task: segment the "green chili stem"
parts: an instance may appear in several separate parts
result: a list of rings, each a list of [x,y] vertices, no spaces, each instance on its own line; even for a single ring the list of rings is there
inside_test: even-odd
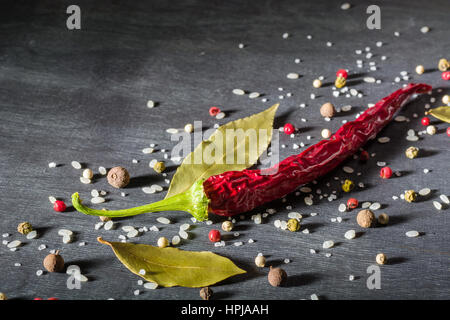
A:
[[[157,202],[127,209],[117,210],[103,210],[93,209],[83,205],[78,193],[72,194],[72,203],[75,209],[80,212],[89,215],[112,217],[127,217],[149,212],[174,211],[183,211],[188,212],[194,216],[197,220],[202,221],[207,219],[208,215],[208,206],[209,200],[206,196],[203,190],[203,180],[198,180],[188,190]]]

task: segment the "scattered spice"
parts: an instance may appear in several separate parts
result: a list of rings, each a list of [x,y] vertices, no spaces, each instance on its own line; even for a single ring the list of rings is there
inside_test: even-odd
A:
[[[426,129],[427,134],[432,135],[434,135],[435,134],[437,130],[435,126],[433,125],[428,125]]]
[[[343,88],[346,84],[346,78],[342,77],[341,78],[340,76],[336,78],[335,83],[335,87],[338,88]]]
[[[153,167],[154,171],[156,171],[158,173],[162,173],[166,168],[165,163],[161,161],[158,162],[157,161]]]
[[[53,207],[54,211],[60,212],[64,212],[66,209],[66,205],[63,201],[59,200],[57,200],[53,203]]]
[[[284,285],[287,279],[287,273],[282,269],[278,267],[274,268],[271,265],[270,270],[268,276],[268,281],[272,286],[276,287]]]
[[[376,262],[381,265],[383,265],[387,263],[387,258],[385,254],[384,253],[381,253],[377,254],[376,258]]]
[[[447,59],[443,58],[439,60],[438,65],[438,69],[443,72],[447,71],[447,70],[450,66],[450,65]]]
[[[287,229],[292,232],[295,232],[299,230],[300,228],[300,224],[298,220],[293,218],[292,218],[288,220],[287,225]]]
[[[381,213],[378,217],[378,222],[382,225],[387,225],[389,221],[389,216],[385,213]]]
[[[255,265],[262,268],[263,267],[265,267],[266,260],[264,256],[262,255],[258,255],[255,259]]]
[[[356,217],[358,225],[364,228],[369,228],[373,225],[375,221],[375,217],[374,213],[370,210],[366,209],[359,211],[357,217]]]
[[[130,177],[128,171],[124,168],[120,166],[118,166],[111,168],[108,172],[107,177],[108,183],[112,186],[116,188],[123,188],[128,185],[130,181]]]
[[[354,189],[354,185],[353,181],[346,179],[343,184],[342,186],[342,190],[345,192],[349,192]]]
[[[383,179],[390,179],[392,176],[393,172],[391,168],[389,167],[383,167],[380,171],[380,177]]]
[[[351,210],[357,208],[358,206],[358,200],[354,198],[349,198],[347,202],[347,209]]]
[[[64,260],[60,254],[59,255],[59,250],[54,253],[55,254],[50,254],[45,257],[43,263],[44,266],[47,271],[52,272],[62,272],[64,269]]]
[[[284,133],[288,135],[289,135],[295,132],[295,127],[290,123],[286,123],[283,128]]]
[[[413,190],[407,190],[404,195],[404,199],[408,202],[411,202],[409,203],[416,201],[417,197],[417,193]]]
[[[82,176],[87,179],[92,179],[94,174],[93,173],[92,169],[86,168],[88,169],[83,170]]]
[[[417,74],[422,75],[425,71],[424,67],[421,65],[417,65],[419,66],[416,66],[415,70]]]
[[[213,290],[208,287],[205,287],[200,289],[200,294],[199,292],[200,297],[204,300],[210,300],[213,294]]]
[[[329,102],[323,104],[320,109],[320,114],[324,117],[332,118],[335,115],[336,111],[334,105]]]
[[[318,79],[316,79],[312,82],[314,83],[312,84],[314,88],[320,88],[322,85],[322,81]]]
[[[220,108],[216,107],[217,106],[212,106],[209,110],[209,112],[210,116],[214,117],[219,113],[221,112]]]
[[[32,226],[29,222],[23,222],[18,225],[17,230],[18,232],[24,235],[26,235],[33,231]]]
[[[7,300],[7,297],[4,293],[0,292],[0,300]]]
[[[232,230],[234,226],[232,222],[233,221],[226,220],[228,221],[224,221],[221,226],[222,230],[228,232],[232,231]]]
[[[425,126],[428,126],[430,123],[430,119],[427,117],[423,117],[421,120],[421,124]]]
[[[219,242],[221,238],[221,235],[219,230],[214,229],[209,232],[208,237],[211,242]]]
[[[413,159],[417,157],[419,152],[419,149],[415,147],[411,146],[412,147],[407,148],[405,152],[406,157],[410,159]]]
[[[168,245],[169,247],[169,242],[167,238],[165,237],[160,237],[157,242],[158,247],[163,248],[167,247]]]

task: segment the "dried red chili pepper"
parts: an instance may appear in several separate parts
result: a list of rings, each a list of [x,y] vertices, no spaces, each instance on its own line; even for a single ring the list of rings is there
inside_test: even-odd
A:
[[[172,210],[187,211],[199,220],[206,220],[209,211],[217,215],[230,216],[249,211],[263,204],[285,196],[303,185],[329,172],[335,168],[345,159],[357,151],[369,140],[374,138],[377,134],[394,116],[413,94],[431,91],[431,86],[424,84],[410,84],[404,88],[398,90],[381,100],[373,107],[366,110],[356,120],[346,123],[333,135],[308,148],[298,155],[290,156],[271,168],[259,170],[230,171],[212,176],[205,180],[199,179],[186,191],[155,203],[129,209],[108,211],[91,209],[81,204],[78,193],[72,194],[72,202],[75,209],[85,214],[114,217],[130,216],[148,212],[152,212]]]

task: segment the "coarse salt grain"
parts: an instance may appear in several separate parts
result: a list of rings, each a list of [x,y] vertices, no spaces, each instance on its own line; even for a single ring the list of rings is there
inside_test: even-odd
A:
[[[67,235],[65,235],[62,240],[64,244],[68,244],[68,243],[72,242],[72,237]]]
[[[26,236],[27,239],[32,240],[30,239],[35,239],[37,236],[37,232],[38,231],[34,230],[30,232],[29,232]]]
[[[55,168],[56,167],[56,163],[54,162],[50,162],[48,165],[49,168]]]
[[[328,240],[324,242],[323,243],[322,247],[325,249],[328,249],[333,247],[334,246],[334,242],[332,240]]]
[[[354,230],[348,230],[344,235],[345,238],[349,240],[354,239],[356,236],[356,231]]]
[[[346,210],[346,204],[343,204],[343,203],[339,205],[338,210],[340,212],[345,212]]]
[[[145,148],[141,151],[145,154],[149,154],[153,153],[154,149],[152,148]]]

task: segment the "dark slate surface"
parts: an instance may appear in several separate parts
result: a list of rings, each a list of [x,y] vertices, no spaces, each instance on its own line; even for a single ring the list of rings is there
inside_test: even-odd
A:
[[[109,191],[104,208],[123,208],[161,199],[165,193],[145,195],[140,187],[157,183],[165,185],[163,177],[149,169],[150,159],[164,159],[161,151],[146,156],[140,151],[151,143],[169,151],[174,146],[165,130],[170,127],[181,128],[188,122],[201,119],[205,128],[249,115],[280,101],[276,128],[289,121],[301,129],[295,138],[281,137],[281,157],[297,153],[292,143],[314,143],[320,140],[320,130],[325,127],[336,130],[344,119],[350,120],[370,103],[374,103],[407,82],[392,83],[402,70],[407,70],[413,82],[425,82],[448,91],[448,84],[441,80],[436,62],[450,51],[448,1],[381,1],[382,29],[373,31],[365,28],[366,8],[372,1],[358,1],[349,11],[340,10],[340,2],[319,1],[111,1],[77,1],[82,11],[82,28],[78,31],[66,30],[66,1],[1,1],[0,8],[0,232],[12,234],[4,240],[21,239],[24,244],[17,252],[10,252],[4,245],[0,245],[0,290],[11,298],[24,299],[55,296],[64,299],[198,299],[198,289],[174,287],[147,291],[137,284],[138,279],[119,263],[108,248],[95,242],[98,235],[107,240],[117,240],[122,225],[153,226],[158,213],[119,220],[115,231],[93,230],[99,219],[70,211],[61,214],[53,212],[47,197],[51,195],[69,202],[70,194],[78,190],[86,200],[92,188]],[[190,239],[179,247],[190,250],[212,250],[232,259],[249,273],[231,278],[214,287],[218,299],[308,299],[313,292],[325,299],[450,299],[449,208],[438,212],[431,203],[442,194],[449,194],[449,155],[445,124],[434,121],[439,131],[435,136],[422,136],[419,142],[405,141],[407,129],[424,130],[413,113],[423,115],[425,104],[437,107],[444,92],[433,91],[438,102],[430,103],[430,96],[423,96],[409,104],[401,113],[412,120],[408,123],[392,123],[380,134],[392,138],[389,144],[369,143],[366,150],[377,155],[364,166],[351,159],[347,164],[363,175],[350,177],[366,186],[350,194],[362,201],[380,202],[392,219],[388,227],[363,230],[356,225],[355,211],[342,214],[336,208],[350,196],[339,192],[338,200],[331,202],[315,198],[315,205],[307,208],[302,197],[292,195],[254,212],[277,207],[278,213],[264,219],[263,225],[255,225],[249,218],[236,224],[240,237],[229,239],[225,248],[214,248],[207,240],[207,232],[223,220],[214,218],[214,225],[196,224]],[[133,179],[125,197],[108,185],[106,179],[97,177],[91,186],[79,183],[80,172],[69,166],[74,159],[93,169],[122,165],[128,168]],[[35,274],[50,249],[60,249],[67,264],[78,264],[90,280],[79,290],[66,289],[67,274]],[[286,288],[272,288],[266,281],[267,269],[257,269],[252,262],[258,252],[265,253],[269,265],[282,265],[291,278]],[[159,236],[173,237],[182,223],[190,222],[189,215],[177,212],[163,213],[175,223],[136,238],[136,242],[154,244]],[[349,86],[365,94],[362,98],[332,97],[332,84],[337,68],[348,68],[352,76]],[[305,216],[301,226],[310,230],[310,234],[292,233],[274,228],[275,219],[287,219],[288,205]],[[385,252],[391,262],[381,268],[381,291],[366,288],[367,267],[373,264],[377,252]],[[318,107],[327,100],[339,107],[350,103],[354,108],[326,123],[319,115]],[[391,198],[407,189],[420,189],[425,186],[433,190],[430,196],[414,204]],[[340,187],[333,177],[347,178],[341,167],[312,187],[326,194]],[[39,238],[31,241],[16,232],[16,225],[29,220],[39,232]],[[386,181],[379,179],[377,161],[384,161],[403,176]],[[262,93],[269,101],[233,95],[233,87]],[[57,230],[67,227],[77,233],[73,244],[63,244]],[[422,148],[422,157],[411,161],[405,158],[404,151],[410,144]],[[216,121],[206,111],[213,105],[219,106],[228,114],[224,120]],[[357,239],[349,241],[342,236],[351,228],[361,233]],[[374,57],[368,60],[354,51],[370,47]],[[311,81],[321,75],[326,78],[321,89],[312,88]],[[338,243],[332,250],[322,250],[322,242],[330,239]],[[383,81],[378,85],[360,81],[367,74]],[[416,64],[423,64],[428,71],[420,77],[413,72]],[[288,80],[285,75],[290,72],[301,73],[300,80]],[[145,104],[149,98],[160,103],[155,109],[148,109]],[[406,238],[407,230],[419,230],[421,237]],[[375,61],[378,69],[369,73],[369,61]],[[329,221],[340,215],[345,219],[341,224]],[[279,100],[278,95],[292,92],[292,97]],[[419,28],[426,25],[432,30],[423,35]],[[364,59],[364,68],[357,68],[356,59]],[[56,169],[47,168],[50,161],[59,163]],[[237,248],[232,243],[243,240],[246,244]],[[169,176],[177,167],[169,162]],[[136,298],[132,292],[139,288],[143,292]],[[38,251],[39,244],[46,244],[47,250]],[[286,31],[292,35],[288,40],[281,37]],[[308,98],[313,91],[318,96],[314,101]],[[347,279],[351,273],[358,278],[352,282]],[[303,59],[299,65],[294,63],[295,58]],[[284,258],[289,258],[291,263],[283,265]],[[385,43],[379,48],[374,44],[378,41]],[[310,255],[311,247],[319,252]],[[246,49],[237,48],[242,41]]]

